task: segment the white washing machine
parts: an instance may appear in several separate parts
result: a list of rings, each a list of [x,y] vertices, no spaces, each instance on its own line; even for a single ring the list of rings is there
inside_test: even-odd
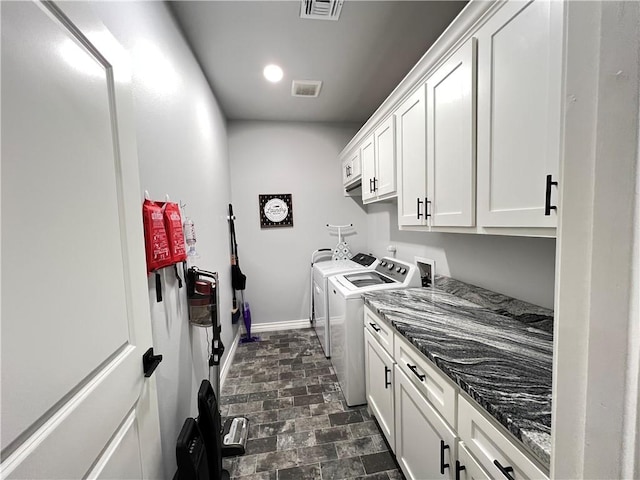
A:
[[[375,269],[338,275],[329,278],[328,286],[329,292],[330,331],[332,351],[331,360],[348,407],[366,403],[364,353],[364,329],[363,325],[364,307],[363,293],[379,290],[416,287],[421,285],[420,273],[416,266],[394,259],[382,258]]]
[[[313,264],[312,279],[312,297],[313,307],[311,310],[311,321],[312,325],[315,330],[326,357],[331,357],[331,344],[328,311],[329,300],[327,286],[329,278],[335,275],[361,271],[365,271],[374,269],[378,263],[377,259],[371,255],[362,253],[358,253],[349,260],[344,260],[317,262]]]

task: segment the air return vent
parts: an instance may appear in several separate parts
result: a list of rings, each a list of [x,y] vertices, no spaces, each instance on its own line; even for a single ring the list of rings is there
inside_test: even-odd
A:
[[[304,80],[294,80],[292,83],[292,88],[291,92],[292,96],[297,97],[318,97],[322,83],[322,81]]]
[[[301,6],[300,17],[308,19],[331,20],[338,20],[344,0],[301,0]]]

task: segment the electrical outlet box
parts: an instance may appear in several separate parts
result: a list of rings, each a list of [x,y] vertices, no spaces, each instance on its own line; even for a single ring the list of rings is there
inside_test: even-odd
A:
[[[421,283],[422,287],[432,287],[434,283],[435,275],[435,260],[415,256],[415,263],[419,270],[421,278]]]

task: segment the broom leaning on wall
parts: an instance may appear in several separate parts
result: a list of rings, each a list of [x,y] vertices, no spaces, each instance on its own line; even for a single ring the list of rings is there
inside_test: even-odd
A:
[[[233,292],[232,305],[232,323],[236,323],[242,314],[246,332],[245,336],[241,339],[241,343],[247,343],[259,341],[259,337],[253,337],[251,334],[251,316],[249,304],[244,298],[244,291],[246,287],[246,277],[240,269],[234,223],[236,218],[233,212],[232,204],[229,204],[229,213],[228,217],[230,234],[231,264],[231,279]],[[237,292],[240,292],[241,305],[238,307]],[[241,306],[242,312],[240,311]]]

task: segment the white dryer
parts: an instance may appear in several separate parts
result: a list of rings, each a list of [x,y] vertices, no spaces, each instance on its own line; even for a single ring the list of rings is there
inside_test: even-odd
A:
[[[331,360],[348,407],[366,403],[364,352],[364,328],[363,324],[364,308],[363,293],[379,290],[418,287],[421,283],[420,273],[417,266],[390,258],[382,258],[376,267],[372,270],[337,275],[330,278],[328,284],[329,296],[330,328],[332,351]]]
[[[328,310],[329,301],[327,285],[328,279],[335,275],[353,272],[373,270],[378,265],[378,260],[370,254],[358,253],[349,260],[344,260],[317,262],[313,264],[312,279],[312,297],[313,307],[311,310],[311,321],[312,325],[315,330],[326,357],[331,357],[331,343]]]

